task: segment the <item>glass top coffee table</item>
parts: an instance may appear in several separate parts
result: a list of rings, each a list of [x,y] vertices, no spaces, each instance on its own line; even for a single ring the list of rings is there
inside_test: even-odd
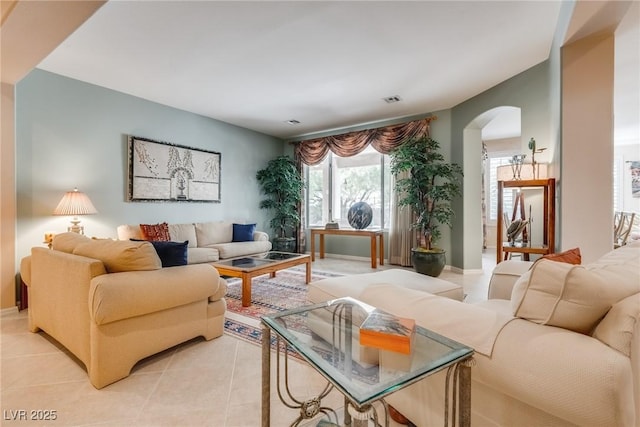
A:
[[[287,269],[297,265],[306,264],[306,274],[305,283],[309,283],[311,279],[311,263],[310,256],[306,254],[301,254],[272,251],[265,254],[226,259],[221,261],[213,262],[212,264],[222,276],[238,277],[242,279],[242,306],[247,307],[251,305],[251,286],[252,278],[265,274],[270,274],[270,277],[275,277],[277,271]]]
[[[300,417],[291,424],[298,425],[304,420],[315,419],[322,414],[339,418],[333,409],[322,406],[321,400],[335,387],[345,396],[344,423],[357,427],[369,425],[369,419],[378,425],[378,415],[371,405],[380,400],[385,408],[385,425],[389,425],[388,412],[384,397],[443,369],[449,369],[446,386],[453,396],[447,403],[459,412],[454,414],[449,407],[443,409],[446,421],[451,411],[451,420],[459,415],[459,425],[467,427],[470,423],[470,386],[473,349],[416,325],[410,355],[359,345],[359,326],[373,307],[352,298],[342,298],[262,317],[262,426],[270,426],[270,398],[271,332],[275,333],[276,339],[277,391],[280,398],[287,407],[300,408]],[[287,367],[289,350],[295,351],[328,381],[326,388],[313,399],[301,401],[289,393]],[[280,360],[283,352],[284,376],[287,398],[281,389]]]

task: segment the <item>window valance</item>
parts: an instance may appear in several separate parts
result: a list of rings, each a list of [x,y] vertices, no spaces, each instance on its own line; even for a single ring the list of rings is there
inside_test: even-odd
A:
[[[309,166],[319,164],[326,156],[330,150],[335,154],[342,157],[347,157],[355,155],[361,152],[370,144],[379,152],[383,154],[388,154],[407,139],[429,135],[430,122],[436,119],[436,115],[405,123],[329,136],[298,142],[295,147],[295,157]]]

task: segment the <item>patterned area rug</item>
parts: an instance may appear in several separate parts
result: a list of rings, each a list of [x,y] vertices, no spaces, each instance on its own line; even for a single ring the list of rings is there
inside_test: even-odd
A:
[[[307,286],[305,282],[305,268],[293,268],[277,272],[275,278],[270,278],[268,274],[254,278],[252,282],[252,295],[251,306],[242,308],[241,297],[241,278],[227,278],[228,288],[226,296],[227,306],[227,312],[225,320],[225,333],[241,338],[257,345],[261,345],[261,335],[260,317],[268,314],[302,306],[310,303],[307,299]],[[340,276],[339,274],[325,272],[313,271],[311,281]]]
[[[257,345],[262,345],[262,336],[260,316],[282,311],[310,304],[307,298],[307,287],[305,283],[305,270],[294,268],[278,272],[275,278],[271,278],[267,275],[254,278],[252,282],[252,305],[248,307],[242,307],[241,298],[241,279],[227,278],[228,288],[226,296],[227,306],[227,312],[225,318],[225,333],[229,334]],[[378,366],[354,363],[352,367],[352,374],[365,383],[374,384],[378,382]],[[331,364],[333,364],[334,353],[330,346],[324,345],[319,340],[313,347],[315,351]],[[312,281],[341,276],[340,274],[321,272],[312,272]],[[271,340],[271,348],[275,349],[277,340],[273,334]],[[297,358],[301,358],[293,349],[289,348],[290,355]],[[338,365],[344,362],[342,356],[338,362]],[[284,347],[284,343],[280,342],[281,351]]]

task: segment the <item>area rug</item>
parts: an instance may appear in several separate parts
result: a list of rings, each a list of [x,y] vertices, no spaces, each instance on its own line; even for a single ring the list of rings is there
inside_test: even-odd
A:
[[[266,315],[309,304],[307,297],[307,286],[305,282],[305,270],[293,268],[276,273],[276,278],[271,278],[267,275],[254,278],[252,282],[252,303],[250,307],[242,307],[241,298],[241,280],[236,278],[227,278],[228,288],[226,296],[227,306],[227,312],[225,316],[225,333],[257,345],[262,345],[262,334],[260,316]],[[368,365],[364,366],[354,362],[351,368],[353,375],[368,384],[375,384],[378,380],[378,365]],[[331,347],[323,344],[320,340],[313,347],[316,352],[329,363],[334,364],[334,353]],[[315,271],[312,275],[312,281],[341,276],[340,274]],[[278,342],[272,333],[271,342],[271,348],[275,349]],[[290,355],[296,358],[301,358],[293,349],[289,347]],[[345,361],[341,356],[337,366]],[[284,344],[281,340],[279,348],[284,349]]]
[[[268,274],[254,278],[252,284],[251,306],[242,308],[241,295],[242,286],[240,278],[227,278],[228,288],[226,296],[227,306],[227,312],[225,318],[225,333],[232,335],[255,344],[261,345],[261,335],[260,316],[279,312],[309,304],[307,297],[307,284],[305,284],[305,268],[292,268],[275,273],[276,277],[270,278]],[[327,272],[313,271],[311,281],[340,276],[340,274]]]

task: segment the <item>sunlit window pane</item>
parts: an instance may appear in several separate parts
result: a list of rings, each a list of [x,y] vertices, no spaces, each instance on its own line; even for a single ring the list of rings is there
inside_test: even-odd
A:
[[[513,157],[493,157],[489,159],[489,193],[490,197],[489,206],[489,218],[492,222],[497,220],[497,166],[510,165],[509,160]],[[511,213],[513,209],[513,189],[506,189],[503,193],[503,212],[508,213]]]
[[[352,228],[348,222],[348,211],[354,203],[362,201],[368,203],[373,209],[373,219],[368,228],[387,228],[390,210],[389,159],[376,151],[372,147],[368,148],[358,155],[349,157],[341,157],[331,154],[319,165],[308,167],[308,190],[307,197],[309,226],[323,226],[331,220],[339,223],[340,228]],[[382,175],[384,171],[384,181]]]
[[[328,208],[328,177],[328,158],[322,164],[308,167],[308,191],[307,195],[308,199],[308,226],[324,226],[329,221]]]

